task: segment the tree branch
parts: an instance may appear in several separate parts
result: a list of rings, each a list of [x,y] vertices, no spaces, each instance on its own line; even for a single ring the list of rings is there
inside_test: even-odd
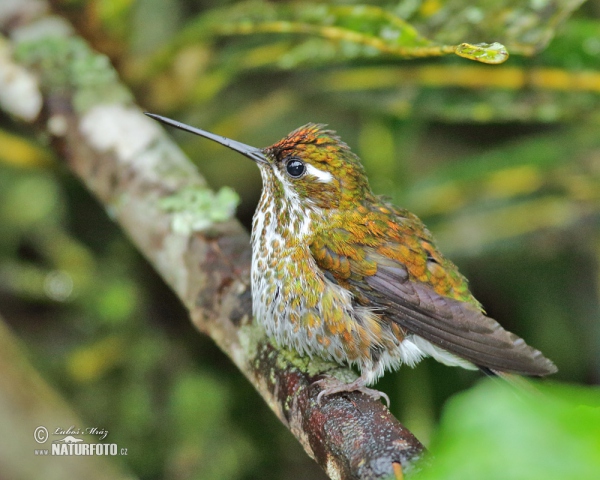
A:
[[[320,387],[310,385],[322,373],[349,375],[350,370],[319,361],[310,361],[270,345],[262,330],[252,322],[249,277],[251,253],[248,234],[235,219],[214,223],[210,213],[222,201],[208,189],[203,178],[155,122],[142,115],[104,57],[92,52],[82,40],[69,34],[72,29],[60,18],[50,17],[42,0],[22,0],[0,13],[0,27],[12,40],[0,40],[0,89],[12,94],[0,96],[0,107],[24,121],[34,123],[52,138],[52,145],[105,207],[185,304],[196,327],[211,337],[248,378],[279,418],[299,440],[308,454],[324,468],[330,477],[344,479],[397,477],[412,469],[424,450],[418,440],[392,416],[384,406],[359,393],[330,396],[319,405],[315,402]],[[191,195],[208,199],[205,207],[187,205]],[[165,200],[182,206],[178,209],[166,208]],[[26,84],[31,92],[19,98]]]

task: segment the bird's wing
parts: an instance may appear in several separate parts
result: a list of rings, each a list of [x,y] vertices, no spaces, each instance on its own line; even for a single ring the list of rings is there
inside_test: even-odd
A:
[[[355,303],[380,309],[384,318],[396,322],[406,331],[417,335],[437,346],[474,364],[491,370],[529,375],[543,375],[554,373],[557,369],[541,352],[527,345],[524,340],[502,328],[499,323],[485,315],[466,287],[466,281],[451,262],[442,257],[433,244],[431,237],[416,217],[410,217],[408,226],[395,233],[386,232],[383,244],[357,232],[340,228],[316,236],[310,248],[317,265],[327,276],[352,292]],[[406,259],[401,256],[407,246],[410,252]],[[413,226],[410,222],[419,222]]]

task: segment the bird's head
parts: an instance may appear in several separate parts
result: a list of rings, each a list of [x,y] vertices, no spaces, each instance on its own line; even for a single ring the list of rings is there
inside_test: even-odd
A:
[[[242,154],[257,163],[261,171],[265,191],[274,195],[284,195],[290,200],[300,202],[300,207],[326,209],[342,209],[355,207],[357,203],[372,196],[365,171],[359,159],[341,139],[332,131],[326,129],[324,125],[311,123],[297,129],[271,146],[261,149],[195,128],[167,118],[152,114],[147,115],[167,124],[212,140]]]

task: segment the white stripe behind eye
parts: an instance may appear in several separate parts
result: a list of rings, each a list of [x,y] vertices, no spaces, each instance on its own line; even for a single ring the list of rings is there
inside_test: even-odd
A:
[[[319,182],[324,183],[328,183],[334,178],[330,172],[321,170],[317,168],[310,164],[306,163],[307,173],[317,178]]]

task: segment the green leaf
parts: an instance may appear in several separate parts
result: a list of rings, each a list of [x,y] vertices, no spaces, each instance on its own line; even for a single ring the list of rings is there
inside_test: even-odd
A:
[[[484,43],[473,45],[463,43],[456,48],[455,53],[459,56],[470,59],[489,64],[497,64],[502,63],[508,59],[508,53],[506,49],[502,44],[495,42],[496,43],[488,44]]]
[[[170,47],[161,53],[155,60],[155,64],[164,65],[173,54],[186,45],[213,40],[221,36],[272,35],[277,42],[282,38],[297,37],[304,41],[308,36],[320,40],[303,43],[298,47],[291,45],[283,59],[273,58],[271,62],[287,68],[303,63],[337,62],[361,58],[385,57],[416,58],[453,54],[484,63],[501,63],[509,57],[503,45],[478,46],[477,52],[466,52],[467,46],[438,43],[423,36],[409,23],[389,10],[373,5],[330,5],[322,3],[286,3],[279,5],[254,0],[215,10],[201,16],[189,25],[175,40]]]
[[[446,407],[441,422],[441,427],[431,447],[432,460],[430,466],[415,477],[421,480],[482,480],[541,480],[566,479],[589,480],[597,479],[600,468],[600,389],[555,384],[539,386],[540,392],[516,390],[513,386],[489,379],[470,391],[454,398]]]
[[[451,0],[442,2],[425,0],[414,19],[411,19],[421,32],[436,41],[443,43],[451,43],[463,41],[467,37],[478,42],[497,40],[505,44],[512,53],[532,55],[546,47],[563,21],[586,0],[539,0],[526,2],[511,0],[497,0],[493,2],[482,0],[477,1]]]

